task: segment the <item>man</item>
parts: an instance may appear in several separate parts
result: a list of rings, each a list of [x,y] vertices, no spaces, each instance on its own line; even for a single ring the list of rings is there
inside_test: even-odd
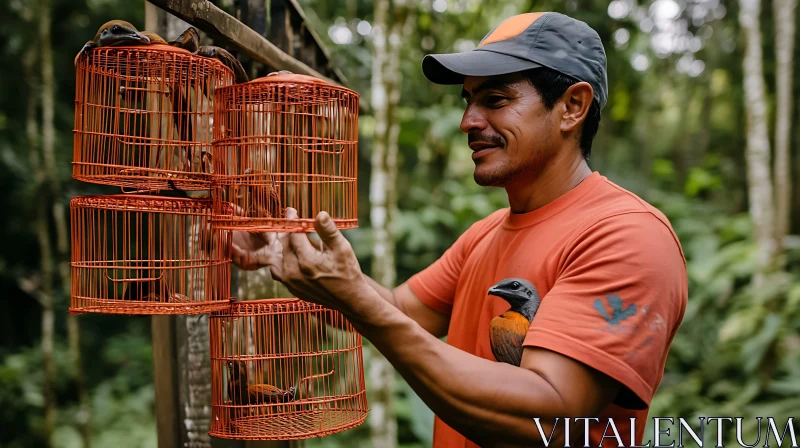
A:
[[[391,362],[436,415],[434,447],[542,446],[549,438],[551,446],[564,446],[569,435],[571,446],[597,445],[614,446],[642,443],[649,403],[663,375],[667,352],[684,314],[688,289],[683,253],[667,219],[658,210],[589,169],[587,160],[607,95],[605,52],[599,37],[587,24],[557,13],[522,14],[504,20],[471,52],[426,56],[422,70],[433,83],[462,84],[466,107],[460,128],[467,134],[475,165],[474,178],[479,185],[504,187],[511,205],[476,223],[434,264],[391,291],[363,275],[351,247],[324,211],[316,218],[316,229],[324,248],[304,234],[269,236],[267,245],[251,235],[236,234],[233,260],[247,270],[265,266],[297,296],[341,311]],[[542,300],[526,334],[521,336],[522,356],[519,366],[495,361],[490,345],[490,321],[510,308],[507,302],[487,291],[505,279],[522,279],[534,286]],[[436,338],[447,335],[447,344]],[[568,435],[564,419],[570,420]]]

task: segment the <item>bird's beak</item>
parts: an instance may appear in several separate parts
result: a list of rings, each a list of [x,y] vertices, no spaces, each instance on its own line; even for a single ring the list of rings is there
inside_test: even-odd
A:
[[[122,37],[126,40],[142,44],[150,44],[151,40],[146,36],[138,32],[135,31],[130,34],[127,34]]]
[[[499,294],[503,291],[495,286],[494,286],[490,288],[487,293],[488,295],[492,295],[499,296]]]
[[[109,37],[101,37],[99,42],[101,45],[114,46],[122,46],[134,44],[150,44],[151,42],[148,37],[135,30],[125,30],[125,32],[121,34],[112,35]],[[107,45],[104,41],[110,41]]]

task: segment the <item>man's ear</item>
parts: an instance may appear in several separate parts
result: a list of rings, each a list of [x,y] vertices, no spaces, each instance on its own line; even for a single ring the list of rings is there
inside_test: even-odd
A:
[[[560,128],[562,132],[570,132],[578,130],[581,124],[585,119],[591,106],[593,99],[593,90],[590,84],[583,82],[578,82],[567,89],[562,95],[562,100],[565,105],[565,109],[562,118]]]

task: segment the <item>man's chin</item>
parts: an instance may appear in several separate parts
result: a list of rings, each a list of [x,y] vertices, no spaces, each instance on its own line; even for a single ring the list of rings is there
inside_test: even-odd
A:
[[[477,169],[474,173],[473,178],[477,185],[485,187],[503,187],[506,182],[506,176],[498,175],[495,173],[487,173],[489,174],[481,173]]]

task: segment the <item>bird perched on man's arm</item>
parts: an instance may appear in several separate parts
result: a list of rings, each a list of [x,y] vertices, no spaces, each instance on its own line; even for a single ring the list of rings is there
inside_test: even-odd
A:
[[[493,354],[498,361],[520,367],[523,350],[522,344],[541,301],[537,290],[529,281],[519,278],[511,278],[500,281],[488,290],[489,295],[500,297],[510,304],[511,308],[499,316],[494,317],[490,323],[490,343]]]

